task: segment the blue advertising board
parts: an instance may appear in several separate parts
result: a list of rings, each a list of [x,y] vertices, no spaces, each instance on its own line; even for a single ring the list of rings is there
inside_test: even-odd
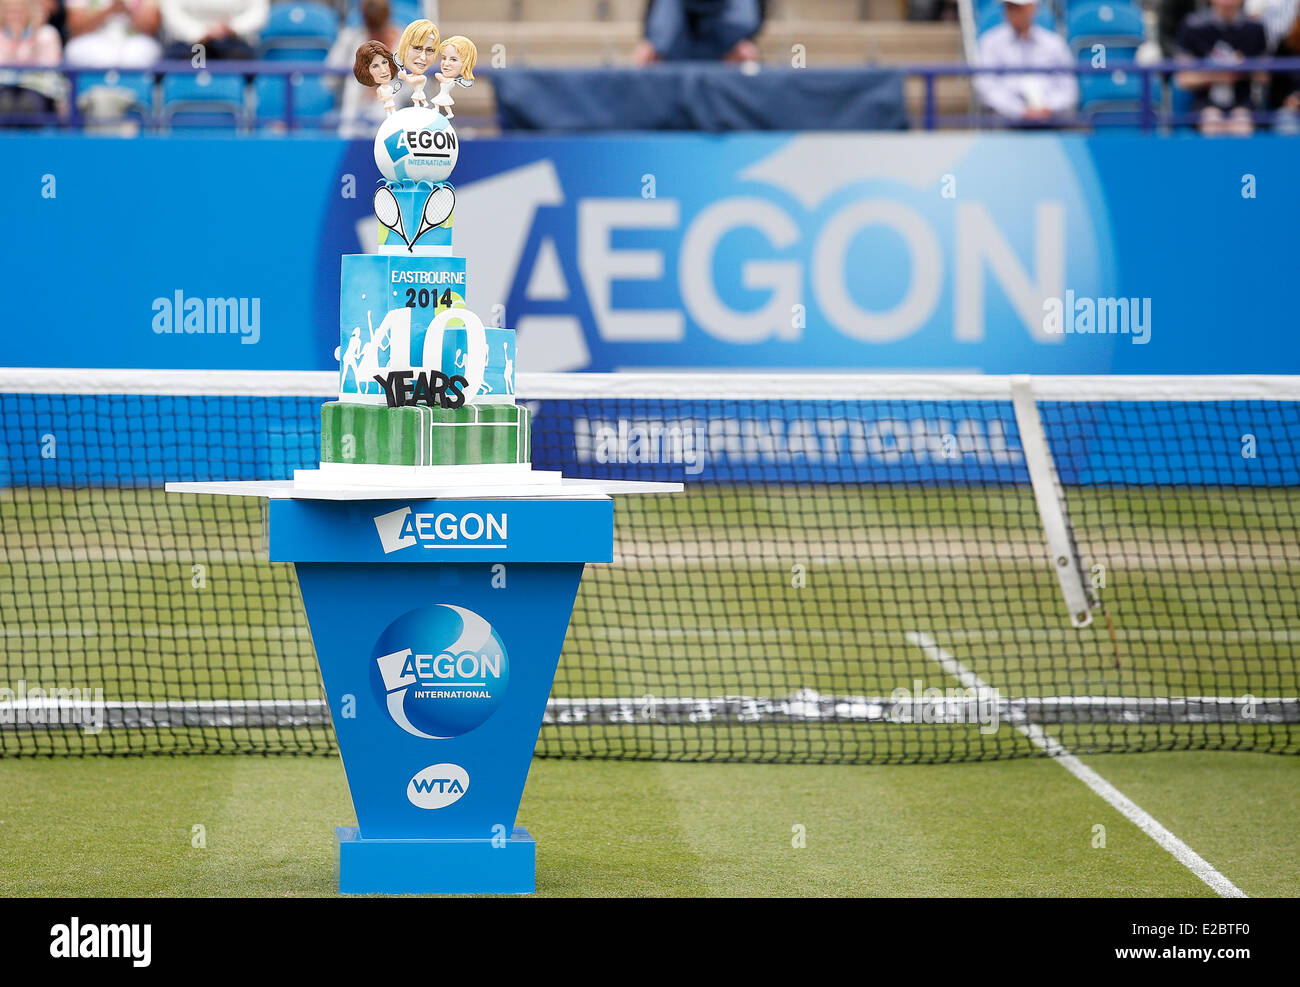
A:
[[[703,483],[831,483],[1024,484],[1029,478],[1011,401],[724,401],[695,398],[688,400],[578,400],[534,402],[532,466],[577,478]],[[80,396],[71,415],[57,396],[0,394],[0,486],[157,486],[169,481],[283,480],[319,464],[320,398]],[[1040,404],[1043,425],[1062,482],[1068,485],[1140,484],[1272,486],[1300,484],[1300,459],[1291,452],[1300,412],[1296,402],[1044,402]],[[353,558],[394,562],[438,555],[444,521],[432,517],[392,517],[390,539],[403,551],[381,552],[365,524]],[[309,535],[319,506],[305,505],[278,530]],[[475,551],[488,557],[505,543],[486,529]],[[1242,456],[1242,437],[1250,436],[1260,455]],[[130,428],[103,427],[129,418]],[[527,542],[510,541],[515,551],[527,550]],[[332,561],[304,553],[298,560]]]
[[[1300,212],[1291,144],[1266,137],[1245,141],[1040,134],[750,135],[466,140],[456,172],[455,252],[468,258],[467,302],[489,323],[517,327],[521,370],[614,370],[630,368],[855,369],[1053,373],[1295,373],[1300,361],[1288,294],[1293,252],[1282,217]],[[335,369],[341,254],[375,250],[370,198],[376,175],[369,143],[320,138],[144,138],[125,141],[13,136],[0,142],[0,195],[7,224],[0,259],[10,290],[0,294],[0,317],[10,329],[0,364],[16,366],[266,369]]]

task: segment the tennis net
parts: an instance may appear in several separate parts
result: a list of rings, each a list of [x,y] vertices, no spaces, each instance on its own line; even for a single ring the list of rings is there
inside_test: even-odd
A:
[[[802,762],[898,763],[999,758],[1048,753],[1208,748],[1300,753],[1300,381],[1289,378],[1023,378],[956,376],[520,374],[519,394],[535,411],[533,465],[583,477],[683,480],[683,495],[617,498],[615,564],[588,566],[536,751],[541,756]],[[335,743],[291,566],[265,562],[263,501],[162,493],[166,480],[282,479],[318,461],[319,404],[331,397],[335,375],[0,370],[0,755],[170,752],[331,753]]]

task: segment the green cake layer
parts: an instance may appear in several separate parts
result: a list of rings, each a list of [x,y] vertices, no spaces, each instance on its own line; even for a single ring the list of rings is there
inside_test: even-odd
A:
[[[331,402],[322,406],[321,462],[375,465],[474,465],[530,462],[531,424],[528,409],[508,404],[472,405],[453,410],[420,406],[394,408],[348,402]]]

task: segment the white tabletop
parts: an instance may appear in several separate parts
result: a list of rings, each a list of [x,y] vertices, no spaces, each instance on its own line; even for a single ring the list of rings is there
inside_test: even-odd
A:
[[[580,499],[602,499],[613,495],[679,493],[683,491],[683,484],[670,482],[576,479],[565,478],[557,482],[530,484],[525,482],[476,485],[460,483],[451,486],[417,485],[407,487],[344,485],[333,487],[304,487],[291,481],[232,481],[170,482],[165,485],[166,492],[289,499],[328,500],[332,501],[446,499],[450,500],[541,499],[575,500]]]

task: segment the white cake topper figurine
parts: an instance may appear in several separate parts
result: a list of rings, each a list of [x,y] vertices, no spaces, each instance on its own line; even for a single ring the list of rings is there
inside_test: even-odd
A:
[[[360,327],[354,327],[349,339],[348,349],[341,359],[343,367],[343,382],[345,387],[349,371],[352,376],[353,389],[361,393],[360,380],[360,364],[362,345],[360,341]]]
[[[371,40],[364,43],[358,47],[354,67],[354,76],[362,85],[375,88],[377,99],[384,105],[387,115],[394,113],[394,96],[401,84],[394,78],[399,70],[391,51],[380,42]]]
[[[468,89],[472,85],[474,68],[477,58],[477,49],[469,38],[457,35],[442,42],[440,70],[435,76],[441,86],[439,92],[432,101],[433,105],[439,107],[446,117],[450,118],[455,115],[451,108],[455,104],[449,92],[454,84]]]
[[[439,50],[439,36],[436,24],[426,19],[420,19],[409,24],[402,33],[398,44],[397,57],[403,67],[399,73],[400,77],[412,87],[412,101],[414,105],[424,107],[428,105],[425,89],[428,71]]]
[[[381,361],[380,350],[391,350],[389,321],[387,315],[376,332],[373,325],[371,313],[367,310],[367,320],[371,338],[361,347],[360,356],[354,368],[354,372],[357,376],[357,388],[359,393],[370,393],[379,391],[379,387],[374,379],[380,369],[387,366],[391,353],[386,355]]]

